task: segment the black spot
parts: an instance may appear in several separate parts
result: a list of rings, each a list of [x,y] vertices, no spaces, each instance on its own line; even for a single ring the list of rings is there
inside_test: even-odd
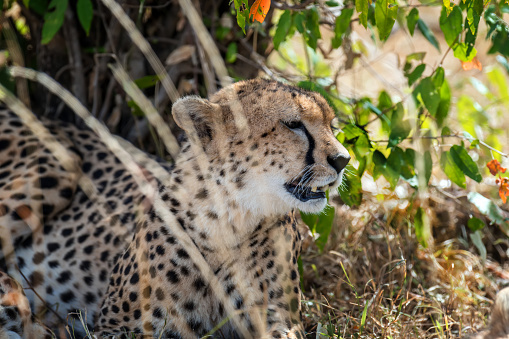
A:
[[[140,318],[141,318],[141,311],[137,309],[137,311],[136,309],[133,313],[133,315],[136,320]]]
[[[188,311],[193,311],[195,309],[195,305],[193,301],[188,301],[183,304],[184,309],[186,309]]]
[[[63,284],[70,280],[71,278],[71,272],[69,271],[63,271],[59,276],[57,279],[57,282],[61,284]]]
[[[135,302],[137,299],[137,293],[135,292],[131,292],[129,295],[129,299],[131,302]]]
[[[50,189],[55,188],[58,184],[58,179],[54,177],[48,176],[44,176],[46,177],[41,177],[39,180],[40,188],[43,189]]]
[[[94,304],[96,301],[96,295],[91,292],[87,292],[85,295],[85,302],[88,304]]]
[[[157,254],[162,256],[163,255],[165,254],[165,249],[160,245],[159,244],[156,248],[156,252]]]
[[[173,270],[169,270],[166,275],[167,279],[172,283],[178,283],[180,279],[177,273]]]
[[[180,249],[177,251],[177,255],[181,258],[188,259],[189,257],[189,256],[186,250],[182,249]]]
[[[11,141],[7,139],[0,139],[0,151],[2,151],[9,147],[11,143]]]
[[[42,204],[42,212],[44,216],[48,216],[50,214],[54,211],[54,205],[48,204]]]
[[[153,316],[157,318],[163,318],[163,313],[160,308],[155,308],[153,312]]]
[[[65,292],[61,294],[60,293],[60,298],[62,302],[68,303],[74,300],[75,298],[75,297],[74,293],[70,290],[69,290]]]
[[[59,249],[60,248],[60,244],[58,243],[49,243],[47,246],[47,248],[50,253],[55,251]]]

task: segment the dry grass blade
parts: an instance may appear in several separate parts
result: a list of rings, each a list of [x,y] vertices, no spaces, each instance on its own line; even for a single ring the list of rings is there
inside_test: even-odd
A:
[[[175,102],[179,97],[178,92],[167,73],[161,62],[146,39],[141,34],[132,20],[127,15],[119,4],[113,0],[101,0],[110,10],[127,32],[134,43],[145,56],[152,67],[161,80],[161,82],[172,102]]]
[[[208,56],[214,69],[220,80],[222,86],[226,87],[231,84],[231,80],[224,62],[214,41],[203,23],[202,19],[192,4],[190,0],[178,0],[184,12],[195,32],[201,45]],[[239,100],[232,100],[230,103],[232,113],[234,117],[235,123],[241,134],[247,132],[248,128],[247,120],[244,115],[242,106]],[[233,89],[231,89],[230,97],[236,98],[237,96]]]
[[[167,226],[179,224],[163,202],[157,189],[152,186],[146,179],[141,169],[131,156],[109,132],[105,126],[92,116],[90,112],[69,92],[46,74],[20,67],[13,67],[8,69],[11,75],[23,77],[40,82],[72,108],[101,139],[110,150],[122,163],[134,178],[142,194],[151,199],[153,208]],[[246,339],[251,337],[238,315],[232,303],[208,264],[203,257],[187,233],[178,227],[173,227],[171,231],[187,250],[204,278],[210,285],[217,298],[223,303],[226,313],[231,316],[232,320]],[[44,127],[19,101],[2,86],[0,90],[0,100],[4,101],[13,111],[29,116],[29,121],[34,120],[34,125]],[[58,151],[67,152],[65,148],[56,141],[54,141],[58,146]],[[69,161],[54,153],[58,160]]]
[[[147,98],[130,78],[120,64],[115,65],[110,65],[113,75],[122,86],[126,92],[136,103],[139,107],[143,107],[143,111],[151,125],[154,127],[159,136],[162,140],[167,150],[175,161],[179,152],[179,146],[176,139],[168,126],[159,114],[151,101]]]

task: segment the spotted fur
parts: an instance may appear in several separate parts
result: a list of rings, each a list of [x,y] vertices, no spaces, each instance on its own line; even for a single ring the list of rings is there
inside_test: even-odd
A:
[[[320,190],[330,187],[333,193],[341,181],[343,170],[349,158],[347,152],[336,139],[330,126],[335,114],[320,95],[273,81],[254,80],[235,84],[220,91],[208,100],[192,97],[182,98],[172,106],[174,119],[188,136],[173,169],[166,167],[170,179],[159,182],[145,169],[144,174],[164,203],[174,222],[168,224],[152,203],[154,198],[141,195],[135,179],[94,133],[65,124],[43,121],[54,136],[67,147],[81,172],[71,173],[65,171],[51,154],[13,114],[5,111],[0,113],[0,221],[3,267],[23,285],[33,313],[43,315],[41,320],[52,329],[69,314],[86,313],[86,321],[97,337],[150,336],[168,338],[196,338],[211,332],[217,338],[240,338],[246,335],[238,325],[254,338],[305,338],[300,321],[300,293],[297,263],[301,241],[293,211],[318,212],[326,206],[325,194]],[[177,229],[185,232],[218,280],[227,300],[219,298],[197,266],[193,252],[178,235]],[[91,200],[77,183],[82,174],[88,176],[97,187],[98,195]],[[225,310],[235,309],[237,322]],[[39,321],[23,325],[29,329]],[[46,312],[48,306],[55,312]]]

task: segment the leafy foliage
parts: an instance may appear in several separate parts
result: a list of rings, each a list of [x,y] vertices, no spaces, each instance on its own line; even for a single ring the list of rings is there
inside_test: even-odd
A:
[[[338,95],[333,87],[325,88],[308,81],[304,87],[321,93],[336,110],[347,116],[347,121],[338,138],[355,156],[356,164],[348,166],[343,185],[339,192],[344,203],[353,207],[362,203],[362,183],[360,179],[366,172],[376,181],[382,176],[393,190],[404,180],[415,190],[425,189],[430,183],[434,166],[440,168],[443,174],[453,183],[462,189],[483,181],[483,172],[480,168],[491,154],[493,148],[477,138],[476,126],[482,126],[485,114],[471,98],[461,97],[456,107],[452,106],[453,98],[445,70],[441,67],[431,68],[424,63],[425,51],[408,55],[403,69],[413,98],[413,108],[404,100],[394,101],[384,90],[379,94],[377,107],[372,98],[363,98],[351,101]],[[497,52],[507,57],[509,53],[507,42],[508,25],[502,20],[500,13],[509,12],[507,5],[503,2],[488,4],[480,0],[466,0],[457,4],[447,1],[443,2],[438,22],[448,48],[461,63],[463,69],[483,68],[476,58],[477,52],[475,44],[478,37],[480,20],[483,16],[489,28],[487,37],[492,41],[491,53]],[[400,7],[400,3],[390,0],[356,0],[345,3],[334,23],[333,36],[330,42],[332,49],[342,48],[352,31],[352,24],[355,20],[372,31],[376,28],[380,42],[387,40],[397,20],[401,23],[405,21],[409,34],[413,36],[416,28],[432,46],[441,51],[441,47],[435,35],[425,21],[421,19],[418,6]],[[274,35],[274,48],[278,50],[298,31],[310,51],[316,51],[320,38],[320,14],[314,5],[304,9],[294,10],[286,9],[279,17]],[[425,247],[431,236],[425,210],[419,207],[414,221],[417,239]],[[457,108],[465,133],[453,132],[446,124],[452,107]],[[509,90],[498,69],[492,69],[489,75],[500,91],[499,100],[504,100]],[[477,196],[471,196],[471,203],[497,224],[503,221],[499,218],[494,218],[493,208],[487,208]],[[367,125],[376,120],[380,120],[382,132],[387,136],[386,144],[373,140],[374,129]],[[314,231],[319,223],[322,230],[324,222],[333,222],[326,217],[303,215],[303,219]],[[457,140],[459,143],[441,148],[438,152],[421,148],[425,144],[447,140]],[[500,199],[505,203],[509,193],[509,179],[500,177],[497,181]],[[479,219],[472,218],[468,225],[473,232],[482,229]],[[421,140],[418,150],[406,140]],[[494,96],[487,89],[483,93],[494,101]],[[327,1],[326,6],[336,7],[337,3]],[[320,237],[319,246],[323,250],[323,243]],[[485,85],[476,83],[478,89]],[[472,116],[478,120],[472,124]]]

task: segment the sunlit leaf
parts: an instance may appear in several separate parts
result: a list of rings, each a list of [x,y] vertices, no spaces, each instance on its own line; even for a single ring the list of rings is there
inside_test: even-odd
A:
[[[434,83],[431,77],[427,77],[422,80],[416,88],[414,92],[416,94],[420,94],[422,101],[424,105],[432,115],[435,115],[440,102],[440,96]]]
[[[362,25],[366,28],[367,28],[367,18],[369,7],[369,0],[355,0],[355,8],[357,12],[359,15],[359,20]]]
[[[335,34],[334,38],[332,40],[332,48],[336,48],[340,47],[343,41],[344,36],[350,26],[350,21],[353,14],[354,10],[353,8],[344,8],[341,12],[340,16],[336,18],[335,26],[334,30]]]
[[[419,18],[419,12],[417,8],[415,6],[409,13],[407,17],[407,27],[411,36],[415,35],[414,34],[415,27]]]
[[[440,101],[434,116],[438,125],[440,128],[443,124],[449,112],[451,100],[451,92],[447,80],[443,79],[445,80],[440,88],[439,96],[440,94]]]
[[[419,30],[428,41],[439,51],[440,51],[440,47],[438,42],[434,35],[427,25],[422,19],[418,19],[417,22],[417,27]]]
[[[278,49],[280,44],[288,38],[288,34],[292,25],[292,15],[290,11],[286,9],[279,19],[276,30],[273,40],[274,48]]]
[[[459,43],[455,45],[454,45],[453,49],[454,53],[454,56],[463,62],[469,62],[473,60],[477,53],[477,50],[474,48],[471,49],[470,53],[468,53],[468,49],[469,49],[468,45],[464,43]],[[464,68],[465,69],[466,65]]]
[[[392,0],[377,0],[375,7],[375,17],[376,25],[378,29],[380,40],[386,40],[390,34],[394,25],[396,18],[398,7]]]
[[[335,208],[331,206],[327,206],[322,213],[318,214],[309,214],[301,212],[301,217],[305,224],[308,225],[312,233],[319,236],[315,239],[315,243],[322,252],[328,239],[330,232],[332,228],[335,212]]]
[[[256,0],[251,7],[249,15],[250,19],[252,16],[252,22],[257,21],[261,23],[264,21],[267,14],[270,8],[271,0]]]
[[[470,192],[468,195],[468,200],[474,205],[475,205],[480,212],[488,217],[492,222],[496,223],[501,226],[504,232],[509,235],[509,221],[504,215],[502,211],[494,202],[487,198],[476,192]]]
[[[452,158],[458,167],[462,170],[465,175],[478,182],[482,182],[482,177],[480,173],[477,165],[472,159],[464,147],[457,145],[453,145],[450,150],[450,154]]]
[[[444,37],[449,46],[452,46],[458,39],[463,29],[462,25],[463,23],[463,19],[461,10],[458,6],[454,6],[449,15],[445,6],[442,9],[439,22],[440,22],[440,27],[443,33],[444,33]]]
[[[463,172],[456,164],[454,160],[449,151],[444,151],[441,155],[440,164],[442,169],[449,179],[454,183],[463,188],[466,188],[465,176]]]
[[[426,65],[425,64],[421,64],[417,66],[416,66],[414,70],[410,73],[407,75],[408,81],[408,85],[411,86],[417,80],[421,77],[426,67]]]
[[[350,165],[347,165],[345,173],[346,173],[342,184],[339,188],[338,191],[343,202],[349,206],[357,206],[361,204],[362,198],[362,188],[361,179],[357,172],[357,169]]]
[[[233,0],[236,12],[237,23],[240,28],[242,29],[244,34],[246,34],[245,27],[250,15],[248,11],[247,12],[248,4],[248,0]]]

